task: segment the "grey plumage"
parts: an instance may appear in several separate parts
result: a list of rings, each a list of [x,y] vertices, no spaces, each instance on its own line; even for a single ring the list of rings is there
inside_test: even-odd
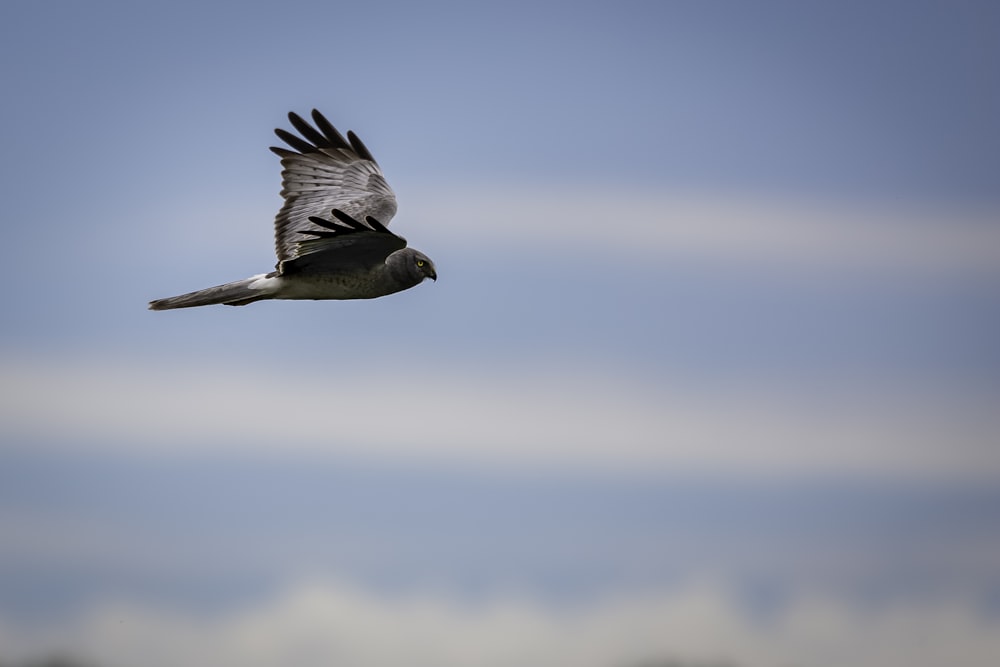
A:
[[[271,150],[281,158],[283,204],[275,219],[275,246],[278,262],[272,272],[170,298],[150,301],[149,309],[162,310],[215,304],[242,305],[265,299],[366,299],[387,295],[413,287],[427,278],[437,280],[435,265],[425,254],[406,246],[406,240],[386,228],[397,209],[396,198],[370,151],[352,131],[345,137],[317,110],[311,111],[315,128],[292,111],[288,118],[301,137],[277,128],[275,134],[293,150],[273,146]]]

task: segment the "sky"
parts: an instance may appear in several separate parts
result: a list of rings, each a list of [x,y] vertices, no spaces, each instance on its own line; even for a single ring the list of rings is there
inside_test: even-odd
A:
[[[1000,12],[990,2],[866,2],[862,3],[228,3],[7,2],[0,5],[0,220],[6,281],[0,321],[0,665],[61,653],[97,665],[582,665],[628,667],[641,664],[994,665],[1000,654],[1000,254]],[[280,178],[273,129],[314,108],[363,137],[400,200],[391,228],[435,260],[440,280],[371,302],[276,302],[153,313],[146,302],[271,270]]]

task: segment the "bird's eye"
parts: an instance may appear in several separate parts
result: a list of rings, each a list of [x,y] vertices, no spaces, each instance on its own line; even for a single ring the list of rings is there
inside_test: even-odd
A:
[[[419,267],[423,267],[425,265],[425,261],[423,260],[418,259],[415,264]]]

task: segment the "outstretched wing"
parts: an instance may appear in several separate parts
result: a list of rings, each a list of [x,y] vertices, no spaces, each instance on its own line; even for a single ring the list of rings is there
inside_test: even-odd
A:
[[[278,269],[282,275],[324,274],[361,275],[384,263],[389,254],[406,247],[406,239],[392,233],[376,218],[369,215],[363,223],[339,209],[333,209],[331,213],[336,222],[312,215],[308,221],[317,229],[299,232],[300,237],[296,244],[294,257],[279,262]]]
[[[312,116],[315,128],[292,111],[288,119],[303,138],[281,129],[274,130],[278,137],[294,150],[276,147],[270,149],[282,159],[282,197],[286,200],[275,219],[275,246],[279,263],[299,256],[308,246],[303,244],[302,232],[321,231],[322,227],[311,221],[310,217],[329,216],[331,210],[336,208],[354,219],[363,221],[370,217],[387,224],[396,212],[397,206],[395,196],[369,150],[353,132],[348,132],[346,140],[323,115],[313,109]]]

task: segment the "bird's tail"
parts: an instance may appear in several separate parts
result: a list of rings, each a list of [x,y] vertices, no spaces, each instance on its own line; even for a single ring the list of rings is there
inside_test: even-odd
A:
[[[250,287],[254,283],[264,276],[257,276],[250,278],[200,290],[178,296],[155,300],[149,303],[149,310],[163,310],[194,307],[206,305],[221,304],[236,306],[245,305],[259,300],[273,298],[267,291]]]

